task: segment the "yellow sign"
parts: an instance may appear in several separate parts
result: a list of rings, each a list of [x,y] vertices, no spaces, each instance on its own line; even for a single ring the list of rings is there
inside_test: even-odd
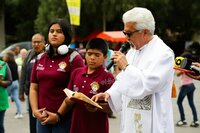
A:
[[[80,24],[80,12],[81,4],[81,0],[66,0],[66,2],[67,4],[70,17],[70,21],[71,25],[74,25],[79,26]]]

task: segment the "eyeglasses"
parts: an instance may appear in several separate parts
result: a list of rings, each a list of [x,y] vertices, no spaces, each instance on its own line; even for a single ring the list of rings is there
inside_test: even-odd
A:
[[[130,36],[133,35],[135,33],[140,31],[141,30],[136,30],[132,32],[128,31],[130,32],[124,31],[123,32],[126,37],[127,34],[128,37],[132,37]]]
[[[32,41],[33,44],[39,44],[43,41]]]

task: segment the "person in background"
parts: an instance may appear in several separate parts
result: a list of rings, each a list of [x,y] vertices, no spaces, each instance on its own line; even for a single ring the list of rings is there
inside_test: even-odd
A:
[[[5,62],[1,60],[0,61],[0,93],[1,91],[0,96],[0,100],[1,98],[0,103],[0,133],[4,133],[5,132],[4,125],[4,118],[6,110],[9,106],[8,98],[8,94],[6,89],[10,84],[11,86],[12,81],[12,77],[10,69],[6,62]]]
[[[74,70],[71,76],[68,88],[69,89],[80,92],[84,94],[90,98],[94,95],[98,93],[106,91],[112,85],[114,81],[114,77],[112,73],[107,71],[104,66],[104,63],[107,57],[108,49],[107,43],[102,39],[98,38],[94,38],[89,41],[86,46],[86,52],[85,57],[87,66]],[[60,116],[65,116],[68,110],[72,108],[72,121],[70,133],[108,133],[109,131],[108,115],[107,113],[111,112],[110,107],[109,109],[108,103],[99,103],[103,108],[103,110],[87,105],[77,103],[72,101],[67,97],[58,111],[59,116],[54,114],[54,115],[50,112],[46,112],[48,117],[47,118],[43,123],[43,124],[47,124],[49,121],[54,120],[54,122],[58,122],[59,118],[60,120],[63,119],[58,117]],[[54,118],[50,117],[54,116]]]
[[[187,73],[187,77],[188,76],[194,79],[199,80],[200,80],[200,73],[195,74],[197,73],[193,74],[191,73]],[[200,63],[198,62],[193,62],[192,65],[199,67],[200,70]]]
[[[18,69],[19,81],[20,83],[21,77],[21,73],[22,65],[27,53],[27,50],[24,48],[20,50],[19,57],[15,59],[15,62],[17,63]],[[28,102],[26,99],[26,109],[28,113],[28,107],[29,109],[28,105]],[[21,88],[20,85],[19,87]]]
[[[22,65],[27,53],[27,51],[24,47],[22,50],[21,48],[19,55],[15,60],[15,62],[17,63],[18,69],[19,81],[20,83],[21,77],[21,73]],[[26,101],[26,109],[28,113],[28,105]],[[20,89],[20,86],[19,87]]]
[[[7,87],[8,91],[8,92],[10,96],[14,101],[16,105],[17,110],[16,114],[14,118],[16,119],[20,119],[23,118],[22,111],[22,107],[21,102],[19,98],[19,82],[18,67],[15,61],[14,54],[12,51],[8,51],[3,57],[3,61],[5,61],[8,65],[11,71],[12,79],[13,80],[11,85]]]
[[[20,48],[21,47],[17,46],[12,49],[12,50],[14,54],[15,59],[17,59],[19,56],[20,52]]]
[[[85,62],[85,57],[86,49],[84,48],[84,44],[83,43],[79,43],[79,48],[78,46],[77,50],[81,56],[84,62]]]
[[[104,66],[107,67],[111,61],[111,56],[113,55],[114,51],[113,50],[109,48],[109,47],[108,45],[108,50],[107,57],[104,63]],[[108,112],[108,117],[111,118],[116,118],[116,116],[112,113],[114,112],[110,112],[109,114]],[[114,73],[114,66],[113,66],[107,71],[110,71],[113,75]]]
[[[71,116],[70,112],[60,123],[54,125],[52,124],[47,124],[45,125],[41,123],[46,119],[47,115],[44,111],[49,111],[55,113],[57,112],[62,103],[66,96],[63,89],[67,87],[70,79],[71,72],[75,69],[79,67],[83,67],[84,65],[82,58],[78,52],[72,49],[69,49],[68,46],[71,41],[71,26],[66,23],[64,19],[56,19],[49,25],[48,32],[48,42],[45,53],[38,55],[37,59],[32,69],[31,81],[29,97],[30,102],[33,114],[37,119],[37,133],[68,133],[70,129],[71,123]]]
[[[112,86],[104,93],[100,93],[92,97],[92,100],[96,101],[101,100],[108,101],[110,108],[115,112],[121,112],[122,119],[121,120],[121,133],[143,132],[146,133],[174,133],[174,129],[173,114],[171,96],[173,77],[174,79],[174,54],[172,50],[156,35],[154,35],[155,25],[155,21],[151,11],[145,8],[141,7],[135,7],[123,14],[123,18],[124,28],[123,32],[126,36],[127,40],[131,43],[131,47],[126,56],[119,51],[114,51],[112,58],[117,66],[121,69],[121,72],[117,75],[116,80]]]
[[[193,117],[193,122],[189,125],[192,127],[198,127],[199,125],[197,113],[196,108],[194,104],[194,92],[196,88],[195,87],[193,81],[193,79],[188,76],[187,77],[187,73],[181,71],[177,71],[176,75],[181,78],[181,83],[180,90],[177,101],[178,107],[180,113],[180,117],[181,119],[175,124],[178,126],[182,126],[187,124],[185,117],[184,110],[182,103],[185,97],[186,96],[187,96],[190,107],[192,111]],[[182,54],[182,57],[189,59],[192,59],[192,55],[186,52]]]
[[[105,59],[104,65],[105,67],[108,66],[111,61],[111,58],[114,53],[114,51],[108,47],[108,52],[107,56],[108,54],[106,61]],[[107,71],[111,71],[109,72],[114,73],[114,66],[113,66]]]
[[[19,80],[21,77],[21,73],[22,65],[27,53],[27,50],[24,48],[20,50],[19,57],[15,59],[16,62],[18,66],[18,68]]]
[[[23,101],[25,100],[25,96],[26,97],[26,101],[28,104],[29,121],[29,125],[30,133],[37,133],[36,130],[36,117],[35,119],[32,115],[32,110],[30,106],[29,97],[30,80],[31,76],[32,67],[36,60],[37,55],[44,52],[45,46],[45,39],[43,35],[39,33],[37,33],[32,36],[32,49],[28,51],[22,65],[21,75],[20,84],[20,100]]]

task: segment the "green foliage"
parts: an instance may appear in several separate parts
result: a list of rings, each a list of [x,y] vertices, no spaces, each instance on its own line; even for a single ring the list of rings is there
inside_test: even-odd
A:
[[[126,8],[131,8],[131,4],[127,4],[128,2],[129,1],[129,3],[134,0],[127,0],[122,1],[116,0],[82,0],[81,11],[81,24],[80,26],[76,28],[76,32],[77,36],[84,38],[85,37],[91,33],[95,31],[112,30],[122,30],[123,26],[122,19],[122,14],[128,9]]]
[[[38,32],[42,33],[43,35],[47,36],[47,32],[49,23],[53,20],[57,18],[64,18],[69,21],[69,17],[67,9],[66,2],[65,0],[59,0],[59,2],[56,0],[40,0],[40,5],[38,9],[37,19],[35,21],[35,31]]]
[[[5,0],[0,0],[0,4],[1,2],[0,7],[0,19],[1,19],[3,15],[3,11],[5,4]]]
[[[33,21],[36,17],[38,4],[38,0],[6,0],[5,13],[5,17],[6,37],[7,43],[9,43],[19,41],[30,40],[34,32],[34,28],[33,30],[34,25]]]

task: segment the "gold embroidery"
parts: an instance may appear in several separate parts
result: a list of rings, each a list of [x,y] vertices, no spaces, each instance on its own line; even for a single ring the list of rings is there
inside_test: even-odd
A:
[[[142,129],[141,118],[141,114],[139,113],[135,113],[134,116],[134,120],[136,133],[142,133]]]

